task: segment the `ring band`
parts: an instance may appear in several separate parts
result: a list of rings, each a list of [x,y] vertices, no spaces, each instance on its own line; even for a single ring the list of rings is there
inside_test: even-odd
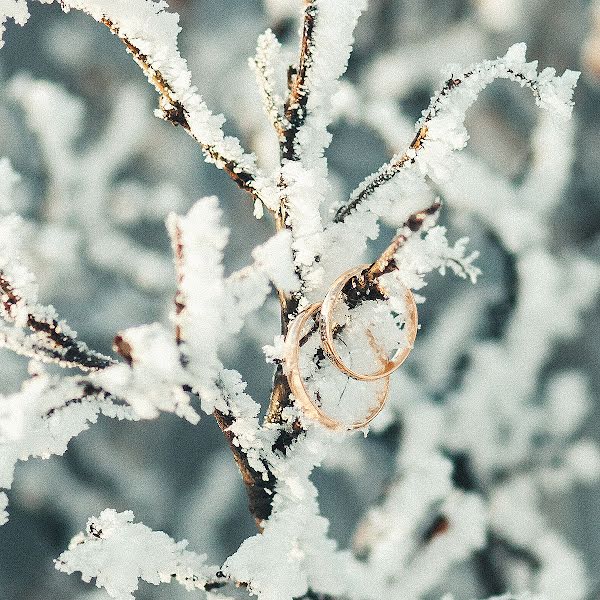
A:
[[[409,289],[405,287],[405,300],[407,309],[406,322],[406,333],[408,345],[404,348],[399,348],[392,358],[386,360],[381,370],[374,373],[366,374],[357,373],[348,367],[343,361],[335,348],[333,336],[333,312],[340,297],[343,289],[349,280],[362,274],[370,265],[366,264],[348,270],[337,278],[328,291],[322,303],[320,321],[320,332],[323,350],[338,369],[347,375],[357,380],[366,381],[373,381],[388,376],[404,362],[412,349],[418,331],[418,316],[417,309],[413,294]]]
[[[312,400],[304,383],[299,366],[299,358],[300,342],[303,330],[308,320],[316,314],[321,308],[321,303],[314,303],[301,312],[292,322],[288,331],[285,341],[283,367],[292,393],[308,417],[319,422],[328,429],[335,430],[351,430],[362,429],[372,421],[381,411],[386,402],[389,391],[389,376],[385,377],[384,387],[377,397],[377,404],[372,408],[364,419],[347,425],[330,417]]]

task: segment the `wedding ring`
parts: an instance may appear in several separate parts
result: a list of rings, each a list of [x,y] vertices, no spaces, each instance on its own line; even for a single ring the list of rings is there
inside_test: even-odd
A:
[[[389,376],[385,378],[383,389],[378,393],[376,405],[371,408],[365,418],[347,425],[327,415],[315,402],[309,394],[300,371],[299,363],[300,343],[303,331],[307,322],[314,317],[321,307],[321,303],[314,303],[301,312],[290,324],[285,341],[283,366],[292,394],[301,407],[306,416],[320,423],[327,428],[333,430],[355,430],[364,428],[378,415],[386,402],[389,390]]]
[[[408,288],[404,288],[406,311],[405,319],[406,325],[406,336],[407,346],[398,349],[392,358],[386,358],[380,371],[364,374],[355,372],[344,363],[336,350],[333,337],[334,329],[333,311],[341,297],[343,289],[352,278],[360,275],[371,266],[366,264],[351,269],[339,276],[333,283],[322,302],[320,318],[320,332],[323,350],[338,369],[347,375],[357,380],[364,381],[372,381],[388,376],[404,362],[412,349],[418,329],[418,316],[417,309],[413,294]]]

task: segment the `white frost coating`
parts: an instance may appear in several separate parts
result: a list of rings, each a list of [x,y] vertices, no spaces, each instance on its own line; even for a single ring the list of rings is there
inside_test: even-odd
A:
[[[409,178],[414,168],[421,177],[430,177],[438,183],[445,182],[453,172],[454,166],[452,152],[465,148],[468,138],[464,123],[466,113],[475,101],[479,93],[493,81],[500,78],[508,79],[531,88],[538,106],[562,120],[569,118],[572,110],[572,95],[579,73],[567,69],[562,76],[556,76],[555,69],[547,68],[537,73],[537,61],[526,62],[525,55],[526,47],[523,43],[512,46],[504,57],[479,63],[464,69],[453,70],[447,78],[455,81],[449,91],[434,95],[430,108],[423,113],[423,117],[417,124],[417,132],[423,125],[428,128],[419,150],[410,150],[407,154],[410,160],[390,180]],[[403,153],[396,155],[377,172],[365,179],[352,194],[350,198],[355,198],[384,173],[395,170],[392,166],[403,159]],[[394,186],[389,182],[378,187],[368,201],[388,201],[394,194]]]
[[[290,231],[286,229],[279,232],[269,239],[266,243],[256,247],[252,252],[252,256],[256,262],[258,268],[265,272],[265,273],[277,288],[289,293],[298,290],[300,285],[300,281],[294,269],[293,258],[291,247],[292,241],[292,236]]]
[[[324,178],[314,169],[305,168],[300,161],[289,161],[281,168],[281,177],[286,182],[286,186],[282,193],[282,199],[285,203],[288,212],[286,223],[290,226],[293,238],[292,249],[294,253],[294,262],[300,273],[304,286],[308,290],[314,289],[322,283],[323,271],[315,261],[316,257],[320,257],[324,249],[322,234],[323,230],[320,212],[320,207],[324,200],[324,192],[327,188]]]
[[[346,70],[354,39],[354,32],[359,16],[366,8],[367,4],[366,0],[318,0],[314,2],[315,12],[315,22],[313,36],[313,47],[305,83],[309,95],[306,110],[306,119],[297,136],[298,155],[307,167],[312,167],[321,161],[324,150],[330,145],[331,135],[327,130],[331,120],[331,100],[338,88],[338,80]]]
[[[69,349],[75,348],[79,353],[100,361],[110,361],[109,358],[89,350],[84,343],[76,340],[77,334],[64,321],[60,321],[53,306],[39,304],[38,299],[38,286],[34,276],[21,261],[24,247],[29,237],[29,231],[22,219],[15,214],[0,218],[0,274],[3,289],[2,293],[3,301],[0,305],[0,346],[6,347],[22,355],[37,358],[43,362],[53,362],[66,366],[79,366],[79,362],[72,360],[72,356],[68,354]],[[57,344],[50,334],[46,333],[40,328],[33,332],[30,326],[32,320],[46,325],[57,323],[51,327],[56,332],[69,338],[68,344]],[[85,365],[79,367],[85,370]]]
[[[186,549],[187,541],[176,542],[165,533],[153,531],[141,523],[133,523],[134,514],[130,511],[119,513],[112,509],[106,509],[97,517],[93,517],[88,521],[85,532],[81,532],[71,540],[68,550],[62,553],[55,563],[57,569],[66,573],[81,572],[82,579],[88,583],[94,577],[98,588],[104,588],[110,597],[116,600],[134,600],[133,592],[138,589],[139,579],[157,586],[175,580],[189,590],[202,589],[210,576],[217,569],[205,566],[206,556],[196,554]]]
[[[234,272],[225,280],[225,285],[235,307],[235,319],[231,319],[232,324],[236,323],[240,326],[247,316],[260,308],[266,301],[271,291],[271,287],[269,277],[257,262],[254,264]]]
[[[133,420],[137,418],[130,409],[115,404],[109,399],[91,390],[88,394],[85,390],[86,381],[81,378],[53,378],[41,371],[36,371],[30,379],[25,381],[20,391],[8,396],[0,396],[0,488],[9,489],[12,483],[14,467],[18,461],[25,461],[32,457],[47,458],[52,455],[63,455],[70,440],[96,422],[100,413],[113,418]]]
[[[221,128],[224,121],[222,116],[212,114],[196,91],[191,82],[191,76],[185,60],[181,57],[177,48],[177,38],[180,31],[178,14],[167,11],[167,3],[163,1],[145,0],[76,0],[62,2],[63,8],[83,10],[99,21],[107,17],[117,29],[119,36],[126,38],[147,57],[151,66],[160,73],[174,93],[174,99],[182,103],[187,113],[188,121],[194,137],[204,145],[210,145],[222,156],[237,163],[240,167],[255,172],[254,156],[244,154],[236,138],[224,136]]]
[[[257,82],[262,98],[264,110],[272,123],[276,123],[282,117],[284,104],[283,95],[285,91],[284,82],[280,80],[285,72],[285,65],[281,58],[281,45],[272,30],[268,29],[258,37],[255,59],[249,59],[249,65],[255,73]]]
[[[264,458],[270,456],[270,449],[275,440],[276,430],[261,429],[259,419],[260,405],[256,402],[245,392],[246,384],[237,371],[224,369],[221,373],[219,381],[219,387],[228,412],[235,420],[228,430],[233,433],[235,445],[244,449],[251,467],[258,472],[265,472]]]
[[[303,292],[318,294],[323,281],[324,270],[314,261],[320,260],[324,250],[320,209],[324,205],[330,190],[330,184],[327,179],[327,162],[323,155],[331,140],[331,134],[326,130],[332,119],[331,100],[338,88],[338,80],[345,72],[352,47],[354,30],[360,14],[367,7],[364,0],[319,0],[306,7],[314,13],[314,27],[304,86],[308,98],[305,117],[295,139],[295,150],[299,161],[283,164],[280,176],[286,185],[281,196],[288,210],[288,223],[291,227],[294,239],[293,248],[296,265],[303,280]]]
[[[167,222],[176,256],[180,251],[182,256],[177,258],[180,270],[178,287],[181,294],[182,310],[175,318],[175,323],[181,328],[182,352],[190,358],[188,368],[195,378],[194,389],[200,396],[203,410],[208,413],[212,412],[219,397],[216,383],[222,364],[217,353],[232,326],[227,316],[235,314],[225,286],[222,262],[223,252],[229,237],[229,230],[220,224],[222,214],[216,197],[207,197],[197,202],[185,217],[170,215]]]
[[[292,266],[286,266],[285,257],[275,270],[268,254],[269,244],[275,244],[276,249],[283,245],[289,247],[289,236],[276,237],[264,247],[257,247],[256,264],[224,278],[223,253],[229,237],[229,230],[220,224],[222,214],[216,197],[207,197],[197,202],[185,217],[170,215],[167,222],[178,267],[178,300],[181,309],[173,318],[180,331],[181,343],[178,348],[184,358],[186,377],[190,386],[200,395],[202,410],[210,414],[216,407],[228,414],[231,408],[228,398],[227,379],[219,354],[231,336],[239,332],[247,315],[262,305],[269,291],[267,276],[284,284],[292,282]],[[258,406],[244,393],[244,403],[251,401],[254,406]]]
[[[157,418],[160,412],[172,412],[195,425],[201,418],[191,406],[189,397],[181,389],[188,379],[181,366],[179,350],[174,341],[172,332],[157,324],[152,324],[126,330],[119,335],[127,345],[132,360],[132,365],[121,364],[110,367],[93,374],[90,379],[111,393],[127,402],[133,409],[139,418],[148,419]]]
[[[479,252],[474,251],[466,255],[466,247],[469,238],[462,238],[457,241],[454,246],[450,245],[446,237],[446,228],[441,226],[435,226],[427,230],[425,234],[412,235],[396,254],[397,270],[388,275],[383,276],[383,282],[396,279],[410,289],[418,290],[426,285],[424,275],[436,270],[443,276],[448,268],[456,275],[464,279],[469,279],[474,285],[481,271],[472,263],[479,257]]]
[[[271,466],[279,481],[276,495],[273,500],[273,514],[264,525],[264,532],[247,539],[233,555],[228,558],[223,567],[225,573],[236,580],[249,582],[249,591],[261,600],[291,600],[306,593],[309,587],[319,593],[357,597],[370,597],[364,570],[358,562],[347,552],[338,551],[335,542],[327,537],[328,521],[320,515],[316,500],[317,490],[308,479],[315,465],[319,464],[336,439],[313,429],[306,437],[298,440],[296,450],[287,460],[283,457],[272,457]]]
[[[359,442],[350,460],[327,433],[321,431],[293,407],[283,410],[288,424],[298,417],[309,430],[282,454],[272,449],[282,430],[273,424],[260,426],[260,406],[251,399],[239,372],[223,369],[221,354],[230,351],[230,339],[240,332],[245,317],[265,302],[271,282],[287,291],[297,291],[301,274],[303,302],[321,299],[328,284],[346,268],[361,263],[367,240],[377,238],[379,217],[398,228],[410,214],[434,201],[425,179],[432,177],[439,186],[455,165],[448,158],[468,140],[461,123],[466,110],[493,70],[516,79],[532,74],[541,106],[566,115],[574,76],[531,73],[519,45],[501,60],[486,62],[434,104],[423,145],[407,165],[343,223],[322,227],[336,201],[334,186],[327,178],[323,149],[329,144],[330,96],[346,64],[353,26],[364,2],[317,0],[314,56],[306,77],[310,89],[307,118],[297,140],[298,161],[285,165],[269,181],[283,180],[288,222],[294,231],[281,233],[253,251],[254,264],[224,277],[222,262],[227,236],[215,199],[203,200],[185,217],[170,217],[175,253],[181,252],[180,290],[183,309],[173,320],[182,329],[180,346],[163,326],[145,326],[122,333],[131,361],[87,378],[54,380],[35,372],[23,393],[0,399],[0,481],[10,483],[17,458],[64,451],[69,439],[102,412],[123,418],[156,417],[160,411],[172,411],[193,422],[198,418],[181,386],[199,391],[204,410],[221,409],[231,420],[232,444],[243,451],[250,466],[269,482],[275,478],[272,518],[227,561],[224,569],[264,600],[289,600],[310,592],[355,600],[414,599],[435,594],[449,569],[481,547],[489,521],[479,496],[455,489],[448,462],[439,453],[468,459],[456,476],[470,476],[483,497],[491,499],[491,533],[534,556],[541,566],[538,572],[521,563],[517,570],[553,600],[580,599],[586,592],[581,558],[556,538],[541,515],[539,496],[544,492],[570,490],[577,481],[591,482],[600,474],[600,453],[590,440],[573,441],[591,405],[585,383],[577,373],[566,372],[538,385],[555,340],[569,337],[581,325],[580,312],[592,302],[600,281],[597,267],[575,256],[556,257],[549,249],[546,217],[561,195],[572,158],[572,147],[561,148],[567,129],[553,130],[544,123],[536,131],[534,168],[520,191],[474,169],[480,187],[464,185],[462,204],[443,189],[445,199],[472,212],[480,198],[495,209],[485,223],[513,256],[520,294],[498,340],[474,343],[484,311],[503,297],[495,291],[475,302],[457,292],[452,311],[444,310],[440,319],[463,320],[444,344],[429,343],[442,356],[433,367],[419,356],[420,344],[411,357],[418,378],[401,371],[393,376],[387,415],[373,425],[383,429],[398,420],[404,428],[389,493],[364,531],[366,556],[360,561],[328,537],[328,522],[319,513],[316,490],[308,477],[333,448],[357,489],[373,482],[373,476],[357,477],[357,468],[371,463]],[[156,583],[169,580],[184,566],[182,546],[133,522],[133,515],[105,511],[57,565],[65,571],[80,570],[87,581],[92,577],[117,597],[131,599],[140,579]],[[176,49],[177,19],[165,13],[162,1],[67,1],[69,7],[109,12],[114,24],[151,53],[151,63],[168,77],[195,128],[224,147],[219,118],[210,116],[192,88]],[[45,131],[55,184],[72,185],[67,171],[100,165],[94,174],[105,180],[112,172],[101,159],[115,138],[108,136],[83,163],[74,163],[70,144],[80,132],[81,106],[52,85],[20,79],[12,86],[38,136]],[[464,239],[450,246],[445,228],[426,226],[418,236],[413,234],[395,258],[400,267],[389,286],[398,280],[418,290],[429,272],[451,269],[460,276],[474,279],[478,273]],[[317,343],[311,338],[301,359],[309,389],[320,391],[322,406],[341,411],[364,408],[370,397],[329,365],[314,360]],[[341,311],[349,324],[340,339],[356,363],[374,359],[363,351],[365,325],[373,325],[376,339],[392,346],[404,340],[383,304]],[[106,270],[124,273],[102,250],[106,243],[172,284],[161,264],[139,254],[110,230],[89,240],[89,256]],[[259,53],[265,97],[273,96],[272,119],[282,107],[275,95],[278,45],[271,36]],[[0,329],[1,342],[35,354],[37,340],[7,326]],[[141,186],[121,224],[160,213],[141,205],[147,191]],[[116,406],[100,393],[70,402],[83,385],[100,385],[131,406]],[[204,576],[202,560],[182,582],[198,588]],[[390,103],[368,115],[389,129]],[[266,352],[269,361],[281,360],[282,336]],[[48,252],[56,229],[39,232]],[[0,523],[5,519],[6,495],[0,491]],[[524,483],[510,479],[510,468],[524,473]],[[119,99],[125,109],[137,103],[133,95]],[[348,106],[366,90],[358,90],[344,101]],[[469,358],[456,379],[458,362]],[[162,190],[147,195],[153,203]],[[103,207],[94,197],[88,207]],[[129,199],[111,207],[116,213]],[[475,312],[466,323],[463,311]],[[59,103],[57,118],[48,116]],[[451,395],[443,386],[453,380]],[[278,207],[272,194],[270,208]]]
[[[54,307],[43,307],[38,304],[38,288],[34,276],[19,260],[23,252],[23,245],[27,238],[25,223],[18,215],[11,215],[0,219],[0,272],[9,282],[15,293],[21,298],[9,311],[3,304],[0,308],[1,316],[7,321],[12,322],[18,327],[25,327],[27,323],[27,315],[31,313],[43,318],[56,318]]]
[[[4,47],[4,40],[2,39],[6,28],[5,24],[8,19],[13,19],[16,24],[23,25],[26,23],[30,15],[28,9],[26,0],[0,0],[0,48]]]
[[[421,173],[431,176],[434,180],[448,178],[452,163],[448,164],[448,159],[453,151],[462,149],[466,144],[468,137],[464,124],[466,112],[473,104],[481,91],[496,79],[508,79],[531,88],[538,106],[548,111],[559,119],[566,120],[571,116],[573,90],[579,76],[577,72],[566,70],[562,76],[556,76],[555,69],[547,68],[540,73],[537,72],[537,61],[525,62],[526,45],[522,43],[511,46],[504,57],[494,60],[488,60],[464,69],[451,71],[448,78],[458,82],[451,90],[443,95],[439,93],[435,95],[431,105],[417,126],[426,125],[427,133],[424,139],[422,150],[417,152],[415,161]]]

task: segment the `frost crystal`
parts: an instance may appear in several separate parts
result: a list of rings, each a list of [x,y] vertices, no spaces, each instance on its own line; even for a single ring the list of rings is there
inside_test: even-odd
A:
[[[120,513],[107,508],[97,517],[93,517],[88,521],[85,532],[79,534],[70,542],[68,550],[62,553],[55,563],[57,569],[67,573],[80,572],[83,580],[88,582],[95,577],[97,587],[102,588],[115,600],[133,600],[140,579],[155,585],[169,582],[174,579],[188,589],[203,588],[212,570],[204,565],[207,558],[186,550],[187,541],[176,542],[163,532],[155,532],[140,523],[133,523],[134,515],[130,510]]]

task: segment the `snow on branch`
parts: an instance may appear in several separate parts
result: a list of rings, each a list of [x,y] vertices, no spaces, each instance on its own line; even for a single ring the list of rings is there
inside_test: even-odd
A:
[[[292,265],[290,232],[280,232],[253,251],[255,264],[225,278],[223,263],[223,253],[229,237],[229,230],[221,224],[222,212],[215,197],[208,197],[198,201],[184,217],[171,214],[167,221],[177,268],[177,291],[174,321],[183,365],[193,376],[192,388],[201,398],[203,411],[210,413],[216,408],[227,413],[229,409],[223,402],[218,383],[223,366],[219,354],[231,336],[239,332],[247,315],[261,306],[269,293],[269,279],[279,289],[286,292],[297,289],[299,282]]]
[[[324,204],[330,191],[330,184],[327,178],[327,162],[323,154],[332,139],[327,129],[332,119],[331,99],[337,88],[339,78],[345,73],[353,42],[353,33],[358,19],[367,2],[350,0],[305,0],[304,14],[298,66],[290,79],[290,88],[284,111],[286,129],[281,146],[282,166],[278,179],[281,190],[280,199],[282,217],[280,225],[291,229],[293,238],[294,263],[303,283],[303,294],[319,287],[323,279],[323,271],[318,264],[325,249],[323,245],[323,228],[320,209]]]
[[[17,260],[20,253],[18,240],[22,238],[22,223],[21,218],[14,216],[0,218],[0,316],[7,325],[0,327],[0,344],[5,346],[18,353],[44,361],[56,363],[64,367],[75,367],[85,370],[95,370],[104,368],[114,362],[111,358],[91,350],[82,342],[76,339],[76,333],[63,321],[59,320],[53,307],[39,304],[37,298],[38,291],[34,276]]]
[[[434,95],[428,108],[417,125],[417,134],[406,152],[396,155],[378,171],[364,180],[351,195],[349,202],[337,210],[334,220],[341,223],[368,198],[381,202],[387,194],[394,194],[397,187],[406,183],[396,181],[393,187],[384,185],[402,173],[405,178],[430,176],[435,182],[447,179],[452,171],[452,152],[465,148],[468,138],[464,125],[466,112],[483,89],[497,78],[508,79],[532,90],[537,105],[553,114],[560,119],[567,119],[571,115],[573,90],[579,76],[577,72],[566,70],[562,76],[557,76],[554,68],[546,68],[538,74],[537,61],[525,62],[526,45],[521,43],[513,45],[504,57],[479,63],[464,70],[455,69],[439,91]]]
[[[179,53],[177,39],[180,29],[177,14],[166,10],[169,6],[162,0],[58,0],[63,10],[81,10],[106,26],[123,41],[128,51],[160,94],[160,117],[176,125],[181,125],[201,146],[207,161],[226,171],[239,186],[264,202],[268,208],[274,209],[274,193],[268,180],[259,172],[254,155],[245,153],[237,138],[223,135],[222,126],[225,119],[220,115],[213,115],[192,84],[191,75],[186,62]],[[24,24],[28,17],[26,1],[19,0],[16,5],[8,0],[7,6],[0,6],[0,17],[12,17],[20,24]],[[55,0],[38,0],[43,3],[49,3]]]
[[[255,72],[257,84],[261,93],[264,109],[279,137],[283,138],[287,122],[284,118],[284,101],[278,85],[277,69],[281,67],[281,45],[272,30],[268,29],[257,39],[257,48],[255,57],[249,60],[250,67]]]
[[[138,417],[146,419],[157,418],[161,412],[171,412],[193,424],[197,423],[201,417],[191,405],[191,400],[182,388],[189,383],[189,377],[184,371],[180,362],[180,356],[171,332],[159,323],[129,329],[116,335],[114,347],[125,359],[127,364],[118,364],[94,374],[91,380],[127,402],[134,410]]]
[[[446,236],[447,228],[440,226],[435,226],[430,228],[425,228],[425,233],[421,235],[413,235],[407,238],[405,243],[398,250],[395,255],[394,260],[395,269],[388,276],[400,281],[408,288],[416,290],[420,289],[426,285],[424,278],[425,274],[437,270],[441,275],[445,275],[447,269],[451,270],[455,275],[464,279],[468,279],[474,284],[482,271],[472,263],[479,257],[479,252],[474,251],[466,255],[466,246],[469,240],[468,238],[462,238],[456,241],[455,246],[450,245]]]
[[[366,7],[366,0],[305,0],[304,17],[298,70],[292,78],[290,92],[286,105],[285,115],[288,122],[284,158],[293,159],[301,159],[308,166],[312,166],[321,159],[324,151],[329,145],[332,136],[326,131],[331,119],[331,99],[336,91],[339,79],[346,70],[353,43],[353,33],[360,15]]]
[[[229,237],[229,230],[220,224],[222,214],[216,197],[208,197],[197,202],[185,217],[170,215],[167,224],[171,238],[177,269],[177,288],[175,322],[176,338],[182,352],[182,362],[194,377],[193,390],[200,396],[203,410],[210,414],[219,403],[220,395],[216,384],[222,364],[219,358],[219,350],[232,326],[226,315],[234,316],[233,307],[225,286],[223,261],[223,252]]]
[[[116,600],[134,600],[133,592],[137,591],[140,580],[156,585],[175,581],[185,587],[188,591],[206,589],[207,584],[214,584],[226,578],[217,576],[218,568],[206,565],[206,555],[199,555],[186,549],[187,541],[176,542],[163,532],[153,531],[141,523],[134,523],[134,514],[130,511],[119,513],[112,509],[106,509],[99,516],[89,519],[85,532],[81,532],[71,540],[68,550],[62,553],[54,563],[58,570],[67,573],[80,572],[83,581],[89,582],[94,577],[98,588],[104,588],[110,597]]]
[[[0,489],[9,489],[12,484],[14,468],[18,461],[25,461],[33,457],[47,458],[51,455],[63,455],[71,439],[87,429],[91,423],[95,423],[100,414],[119,419],[136,420],[138,416],[124,402],[85,377],[53,377],[35,367],[30,378],[24,382],[20,391],[10,395],[0,397]]]

